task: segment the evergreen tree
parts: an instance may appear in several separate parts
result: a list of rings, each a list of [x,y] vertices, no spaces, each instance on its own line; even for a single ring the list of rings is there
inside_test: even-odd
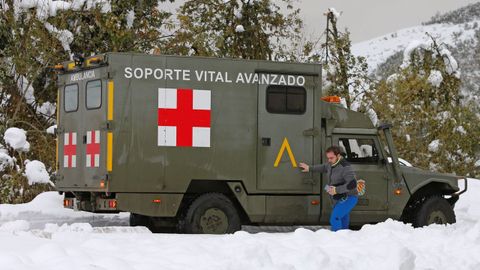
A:
[[[251,59],[288,60],[289,50],[289,42],[298,39],[303,22],[299,19],[299,9],[293,8],[291,0],[282,0],[281,4],[285,6],[286,12],[282,11],[279,5],[270,0],[188,0],[181,7],[178,14],[179,28],[165,50],[169,54],[226,57]]]

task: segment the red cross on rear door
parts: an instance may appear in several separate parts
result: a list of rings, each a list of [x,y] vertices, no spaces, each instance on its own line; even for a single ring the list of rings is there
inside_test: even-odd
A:
[[[64,156],[63,163],[63,167],[68,168],[72,168],[76,167],[76,163],[77,139],[77,133],[75,132],[65,132],[64,135],[64,143],[63,150]]]
[[[90,130],[92,131],[87,131],[86,142],[87,140],[86,149],[86,167],[99,167],[100,151],[100,131],[98,130]]]

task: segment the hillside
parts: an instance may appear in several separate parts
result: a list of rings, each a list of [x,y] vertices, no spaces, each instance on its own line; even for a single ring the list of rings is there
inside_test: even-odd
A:
[[[446,45],[458,62],[461,70],[462,92],[471,99],[477,99],[480,92],[480,50],[478,47],[480,40],[480,3],[476,3],[447,13],[434,16],[431,20],[422,25],[403,29],[363,42],[353,44],[352,49],[353,53],[357,55],[366,56],[370,72],[379,76],[384,77],[388,76],[396,71],[402,62],[404,49],[413,41],[425,41],[429,40],[428,33],[437,39],[437,41]]]

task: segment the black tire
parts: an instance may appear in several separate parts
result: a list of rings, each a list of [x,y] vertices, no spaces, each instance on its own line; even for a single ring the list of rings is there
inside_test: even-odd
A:
[[[431,224],[451,224],[456,222],[455,214],[452,206],[448,202],[445,198],[438,196],[431,196],[433,197],[428,197],[419,205],[414,214],[413,227],[420,227],[427,226]]]
[[[232,233],[241,229],[241,221],[238,213],[234,205],[228,197],[220,193],[207,193],[199,196],[191,203],[186,212],[182,224],[182,231],[186,233],[203,234],[219,234]]]

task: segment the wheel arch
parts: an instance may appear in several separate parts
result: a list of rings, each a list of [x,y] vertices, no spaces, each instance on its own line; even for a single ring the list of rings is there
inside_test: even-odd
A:
[[[443,179],[436,179],[432,178],[425,181],[417,185],[416,185],[410,190],[412,197],[416,194],[421,194],[419,195],[427,194],[431,195],[435,194],[444,195],[449,195],[454,193],[458,191],[460,189],[457,187],[452,185],[450,181]]]
[[[191,203],[199,196],[206,193],[219,193],[223,194],[229,198],[235,207],[240,217],[242,224],[250,224],[250,219],[245,210],[238,199],[235,195],[229,184],[234,183],[243,187],[243,183],[240,181],[212,180],[205,180],[193,179],[189,184],[180,206],[179,209],[179,214],[183,214],[188,208]]]
[[[411,195],[404,208],[400,219],[407,222],[411,222],[412,218],[412,214],[414,213],[416,207],[426,198],[433,196],[441,196],[450,195],[458,191],[458,187],[453,186],[450,181],[443,179],[429,179],[417,185],[410,189]],[[452,196],[453,197],[446,199],[452,207],[458,199],[458,197]]]

